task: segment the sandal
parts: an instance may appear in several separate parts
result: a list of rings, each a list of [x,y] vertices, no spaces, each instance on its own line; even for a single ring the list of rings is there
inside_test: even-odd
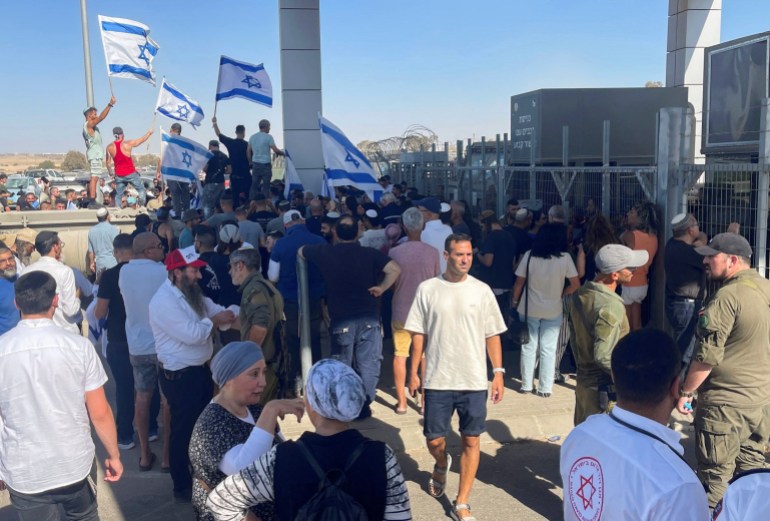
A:
[[[453,502],[453,511],[456,518],[460,521],[477,521],[473,515],[470,515],[471,509],[469,504],[465,503],[459,503]],[[469,515],[461,516],[459,513],[460,510],[465,510],[469,512]]]
[[[428,494],[435,498],[438,498],[444,495],[446,484],[446,475],[451,466],[452,458],[450,454],[445,454],[447,465],[444,469],[434,464],[433,473],[428,483]],[[435,475],[445,475],[444,481],[440,482],[432,477]]]

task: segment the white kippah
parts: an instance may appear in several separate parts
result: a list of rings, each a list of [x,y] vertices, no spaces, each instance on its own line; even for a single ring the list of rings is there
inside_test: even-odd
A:
[[[682,223],[688,218],[688,214],[686,213],[681,213],[676,215],[675,215],[671,221],[671,225],[673,226],[677,226],[677,225]]]

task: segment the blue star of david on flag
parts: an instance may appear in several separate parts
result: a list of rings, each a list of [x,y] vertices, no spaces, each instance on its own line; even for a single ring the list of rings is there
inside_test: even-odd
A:
[[[144,61],[146,67],[149,67],[150,60],[149,59],[145,54],[149,49],[146,43],[143,45],[138,45],[139,51],[138,59]]]
[[[161,136],[162,140],[161,157],[161,173],[166,181],[172,180],[187,183],[199,183],[198,173],[214,155],[200,144],[194,141],[179,135],[173,135],[162,131]]]
[[[189,114],[189,108],[185,105],[178,105],[178,107],[176,111],[180,118],[186,120]]]
[[[353,164],[357,169],[360,165],[360,162],[354,158],[350,152],[348,151],[344,161],[353,163]]]
[[[262,87],[261,83],[256,79],[254,77],[246,75],[242,83],[246,83],[246,84],[249,89],[254,88],[261,89]]]
[[[190,167],[192,163],[192,159],[190,154],[188,152],[184,151],[182,155],[182,163],[188,167]]]

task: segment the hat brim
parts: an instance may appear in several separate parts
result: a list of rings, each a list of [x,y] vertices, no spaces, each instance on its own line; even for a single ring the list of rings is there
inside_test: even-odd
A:
[[[171,266],[167,266],[167,271],[172,271],[176,269],[183,269],[187,267],[194,267],[201,268],[207,266],[207,263],[202,260],[198,259],[188,264],[180,264]]]
[[[719,251],[707,245],[706,245],[699,247],[695,248],[696,253],[697,253],[703,256],[711,256],[720,253]]]
[[[625,268],[638,268],[645,265],[649,259],[649,253],[645,250],[632,250],[631,258],[629,260],[625,265]]]

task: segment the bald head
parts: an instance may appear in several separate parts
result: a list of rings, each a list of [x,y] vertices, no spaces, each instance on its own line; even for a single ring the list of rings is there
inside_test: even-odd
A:
[[[323,216],[324,214],[323,203],[318,199],[312,199],[309,204],[310,216]]]
[[[145,251],[153,247],[158,242],[158,238],[154,232],[143,232],[138,234],[137,234],[133,241],[132,246],[133,254],[138,257],[143,257]]]

